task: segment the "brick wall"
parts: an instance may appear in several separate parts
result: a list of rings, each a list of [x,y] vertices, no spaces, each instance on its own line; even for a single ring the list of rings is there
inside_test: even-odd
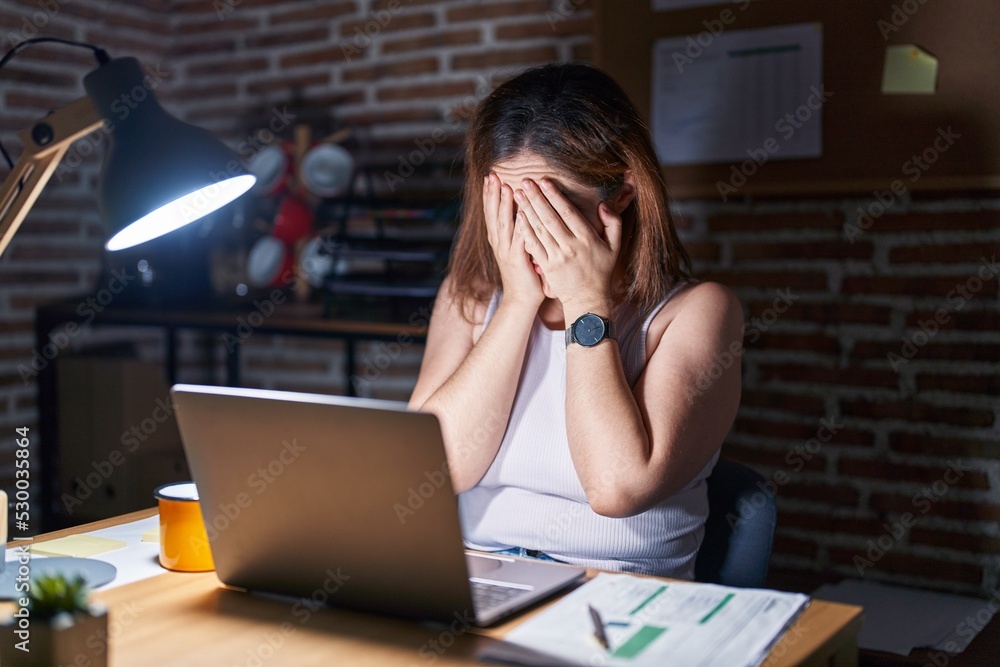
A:
[[[992,592],[1000,583],[1000,470],[996,463],[1000,307],[994,265],[981,263],[997,252],[1000,201],[993,199],[930,199],[897,202],[888,213],[868,222],[857,210],[870,208],[872,198],[729,203],[685,202],[678,205],[683,236],[701,274],[735,288],[747,311],[746,351],[738,361],[744,365],[744,400],[724,455],[752,464],[769,480],[760,493],[776,493],[780,511],[774,566],[870,577],[967,592]],[[246,152],[273,139],[257,130],[284,109],[329,128],[353,127],[352,150],[378,166],[380,192],[418,161],[446,165],[432,178],[434,188],[454,189],[460,175],[446,167],[455,155],[469,110],[497,81],[530,64],[589,57],[592,25],[588,3],[563,0],[238,0],[123,3],[78,0],[55,5],[44,32],[100,40],[117,54],[133,54],[170,72],[157,92],[170,111],[210,129]],[[0,266],[0,429],[34,422],[33,390],[16,372],[30,355],[33,305],[83,291],[98,275],[101,236],[90,194],[96,173],[92,158],[48,189]],[[243,344],[245,382],[255,386],[342,392],[340,343],[254,335]],[[0,87],[0,130],[4,139],[51,106],[80,95],[79,78],[90,66],[74,54],[40,49],[4,73]],[[421,352],[417,344],[395,351],[374,344],[358,360],[376,376],[373,394],[403,399],[412,387]],[[36,13],[42,0],[0,8],[4,36]],[[185,340],[186,371],[197,381],[198,339]],[[0,440],[0,462],[10,461],[8,440]],[[156,335],[150,331],[141,340],[155,352]],[[111,333],[90,331],[78,343]],[[10,468],[0,466],[0,479],[11,476]]]
[[[685,237],[701,277],[720,280],[737,291],[747,310],[743,399],[737,420],[724,448],[725,455],[752,465],[767,477],[761,492],[777,494],[779,513],[774,565],[802,569],[829,568],[839,573],[970,592],[996,589],[1000,492],[998,472],[998,342],[997,257],[1000,246],[1000,201],[993,199],[927,199],[897,203],[890,211],[868,223],[873,198],[731,204],[683,203]]]

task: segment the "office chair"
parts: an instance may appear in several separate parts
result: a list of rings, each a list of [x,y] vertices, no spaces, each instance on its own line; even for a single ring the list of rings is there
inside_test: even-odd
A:
[[[709,515],[706,522],[704,538],[696,558],[695,577],[696,581],[740,587],[763,587],[765,583],[776,522],[776,507],[773,495],[766,490],[762,476],[746,466],[736,462],[720,459],[707,479],[709,506]]]

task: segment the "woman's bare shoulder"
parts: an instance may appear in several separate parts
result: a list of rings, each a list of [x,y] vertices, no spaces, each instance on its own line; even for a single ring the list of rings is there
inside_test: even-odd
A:
[[[449,327],[467,328],[473,332],[473,338],[477,339],[485,319],[489,301],[483,299],[460,295],[455,284],[454,278],[450,273],[444,279],[439,290],[435,307],[435,313],[448,320]],[[483,293],[483,289],[473,289],[472,294]]]
[[[647,336],[647,350],[650,355],[656,344],[674,321],[680,318],[691,318],[707,323],[715,323],[729,332],[731,337],[735,331],[742,329],[743,317],[742,304],[731,289],[720,283],[709,282],[694,282],[683,288],[666,303],[651,321]]]

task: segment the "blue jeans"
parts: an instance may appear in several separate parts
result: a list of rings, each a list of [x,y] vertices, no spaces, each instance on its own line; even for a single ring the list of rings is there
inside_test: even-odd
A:
[[[494,554],[515,556],[553,562],[561,562],[542,552],[535,550],[531,550],[520,547],[514,547],[500,551],[490,552]]]

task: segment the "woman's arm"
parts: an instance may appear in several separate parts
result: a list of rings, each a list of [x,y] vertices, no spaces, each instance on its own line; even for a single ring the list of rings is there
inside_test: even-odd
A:
[[[512,299],[503,299],[480,339],[473,345],[473,325],[464,319],[460,307],[450,296],[450,281],[446,278],[435,305],[417,384],[409,403],[411,408],[434,413],[440,420],[454,490],[457,494],[472,488],[483,476],[495,457],[505,432],[521,371],[531,325],[537,309],[522,307]]]
[[[488,236],[496,258],[504,291],[500,304],[479,340],[474,340],[474,326],[463,318],[462,305],[454,297],[450,277],[442,286],[432,316],[427,345],[417,383],[410,401],[410,407],[435,413],[440,421],[454,490],[458,493],[468,490],[480,480],[495,458],[505,431],[519,380],[532,324],[544,297],[539,278],[534,272],[520,237],[515,232],[513,212],[513,191],[492,174],[484,180],[483,204]]]
[[[649,333],[662,332],[634,390],[627,384],[617,342],[607,340],[591,348],[572,343],[567,351],[566,423],[571,458],[591,507],[597,513],[614,518],[638,514],[682,489],[718,450],[735,417],[740,395],[740,346],[742,339],[742,307],[729,290],[719,284],[705,283],[688,289],[674,297],[655,319]],[[549,180],[536,184],[526,179],[515,196],[520,205],[518,223],[528,252],[539,263],[562,304],[567,327],[587,311],[609,318],[612,314],[612,273],[620,250],[622,227],[620,214],[630,197],[627,189],[615,202],[599,204],[597,212],[601,229],[590,223]],[[706,383],[717,371],[715,382]]]
[[[661,317],[670,320],[658,341],[648,341],[647,348],[656,347],[634,389],[627,385],[617,342],[607,340],[590,349],[574,344],[567,351],[566,419],[572,460],[592,508],[599,514],[614,517],[630,516],[650,508],[685,487],[718,450],[730,428],[739,404],[741,385],[740,356],[743,325],[742,308],[735,296],[720,284],[703,283],[679,293],[654,320],[650,334]],[[567,322],[587,311],[579,307],[580,312],[566,312]],[[589,309],[600,314],[601,303]]]

